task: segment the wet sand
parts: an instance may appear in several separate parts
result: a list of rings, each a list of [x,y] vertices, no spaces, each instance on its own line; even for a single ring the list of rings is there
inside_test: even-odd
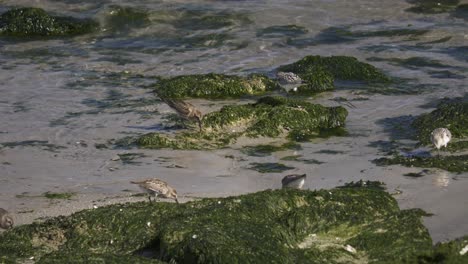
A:
[[[0,153],[2,160],[10,163],[1,165],[4,172],[13,177],[3,180],[0,204],[15,214],[17,225],[26,224],[36,220],[59,215],[68,215],[76,211],[116,203],[146,200],[144,196],[131,196],[140,192],[137,187],[129,183],[130,180],[157,177],[167,181],[177,189],[182,201],[191,200],[195,197],[221,197],[246,193],[267,189],[280,188],[281,178],[288,173],[307,173],[308,177],[303,188],[312,189],[332,188],[348,182],[362,180],[382,181],[398,201],[402,208],[421,208],[434,215],[423,219],[435,242],[456,238],[468,232],[468,227],[464,221],[468,216],[463,203],[464,192],[468,187],[467,173],[456,175],[437,169],[430,169],[423,177],[417,178],[402,176],[409,172],[421,172],[422,168],[408,168],[400,166],[378,167],[370,161],[386,154],[378,149],[395,136],[376,123],[382,118],[397,117],[408,112],[416,114],[427,110],[414,107],[426,100],[404,96],[370,96],[369,100],[352,102],[356,108],[349,108],[350,113],[346,125],[350,135],[346,137],[335,137],[302,144],[302,150],[284,150],[265,157],[252,157],[240,152],[239,148],[246,143],[260,144],[269,140],[249,140],[252,142],[240,142],[227,149],[207,151],[139,150],[95,150],[94,144],[101,141],[82,137],[78,141],[63,145],[68,147],[57,152],[45,151],[37,147],[3,148]],[[248,169],[253,162],[280,162],[295,168],[281,173],[261,173]],[[69,192],[76,193],[69,200],[49,199],[41,196],[46,192]],[[324,163],[318,164],[306,164],[302,162],[280,160],[290,155],[302,155],[304,159],[312,159]],[[145,154],[126,165],[118,155],[127,153]],[[353,94],[343,91],[332,95],[343,95],[352,98]],[[153,124],[154,120],[146,120],[141,126]],[[100,137],[112,138],[111,135],[100,134]],[[404,100],[410,100],[413,104],[403,104]],[[334,101],[326,100],[326,104],[333,105]],[[328,97],[324,96],[317,100],[323,101]],[[408,146],[416,142],[403,142]],[[19,179],[15,175],[25,175]],[[430,152],[429,148],[421,149]]]

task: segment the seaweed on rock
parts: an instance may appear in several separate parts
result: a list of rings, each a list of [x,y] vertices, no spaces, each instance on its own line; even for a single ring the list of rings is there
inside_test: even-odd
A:
[[[303,84],[296,88],[288,91],[289,94],[298,95],[313,95],[320,92],[329,91],[334,90],[335,86],[334,85],[334,78],[333,74],[324,68],[320,66],[311,69],[304,73],[299,74],[299,75],[303,81]]]
[[[416,128],[417,132],[417,138],[421,143],[426,145],[430,144],[430,134],[435,128],[444,127],[448,128],[451,131],[453,139],[458,139],[458,141],[454,140],[448,144],[448,150],[456,150],[461,149],[467,146],[466,142],[460,140],[468,138],[468,96],[447,100],[443,100],[437,107],[437,109],[429,113],[423,114],[418,117],[413,121],[412,126]]]
[[[0,35],[16,37],[42,37],[65,36],[71,36],[93,32],[98,27],[98,23],[92,20],[77,19],[70,17],[66,17],[52,16],[46,13],[43,9],[37,8],[15,8],[3,13],[0,17]]]
[[[422,223],[420,210],[400,210],[395,199],[386,192],[371,188],[345,188],[315,191],[285,190],[270,190],[244,195],[225,198],[209,198],[184,204],[139,202],[130,204],[119,204],[79,212],[67,217],[57,217],[41,223],[19,226],[0,235],[0,250],[4,255],[2,259],[21,261],[33,257],[40,263],[55,263],[69,256],[75,256],[79,259],[103,259],[115,263],[126,263],[141,260],[136,254],[144,249],[154,254],[155,259],[148,259],[145,263],[157,263],[161,261],[181,263],[364,263],[396,263],[419,256],[428,256],[434,252],[430,235]],[[453,250],[449,254],[458,253]]]
[[[405,10],[407,11],[416,13],[429,14],[435,14],[447,12],[454,10],[457,6],[459,4],[460,0],[409,0],[407,1],[415,5]]]
[[[233,142],[240,136],[255,137],[268,137],[272,138],[287,137],[294,139],[294,135],[300,134],[308,138],[320,136],[322,130],[327,130],[344,127],[345,122],[348,112],[344,107],[326,107],[294,99],[279,97],[263,97],[253,104],[224,106],[221,110],[207,114],[203,119],[203,132],[189,132],[179,133],[174,136],[158,133],[152,133],[141,136],[137,141],[139,146],[145,148],[203,149],[221,148]]]
[[[381,82],[385,83],[390,82],[390,78],[388,77],[376,68],[370,64],[358,61],[356,58],[347,56],[333,56],[329,57],[315,56],[306,56],[300,60],[291,64],[280,66],[277,71],[291,72],[298,74],[302,79],[314,78],[313,73],[318,69],[322,68],[332,74],[334,78],[342,80],[348,80],[372,82]]]
[[[382,166],[399,164],[410,167],[433,168],[438,168],[453,172],[468,172],[468,155],[451,156],[431,157],[420,157],[416,156],[406,157],[399,155],[395,155],[390,158],[381,158],[374,160],[375,163]]]
[[[220,98],[234,98],[249,95],[257,95],[265,93],[267,91],[275,90],[279,88],[276,82],[263,75],[258,74],[254,74],[244,77],[229,75],[210,73],[211,74],[184,75],[162,80],[155,84],[154,87],[159,95],[169,98],[183,98],[187,97],[204,98],[209,98],[213,99]]]

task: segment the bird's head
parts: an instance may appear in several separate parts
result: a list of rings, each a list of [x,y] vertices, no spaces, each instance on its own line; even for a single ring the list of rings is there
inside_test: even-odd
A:
[[[198,109],[196,110],[195,111],[194,115],[198,123],[200,130],[201,132],[202,128],[202,124],[203,114]]]
[[[14,224],[13,218],[9,215],[7,215],[3,217],[2,222],[2,224],[1,222],[3,228],[6,229],[12,228]]]
[[[176,202],[177,204],[179,203],[178,198],[177,191],[174,189],[172,187],[169,193],[169,197],[173,198]]]

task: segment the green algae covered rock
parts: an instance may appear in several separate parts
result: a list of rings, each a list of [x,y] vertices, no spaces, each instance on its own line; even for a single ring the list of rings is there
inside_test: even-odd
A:
[[[149,14],[147,11],[138,9],[132,7],[126,6],[110,5],[105,22],[106,27],[114,31],[123,31],[128,30],[131,28],[139,28],[147,26],[150,24]]]
[[[142,148],[158,149],[163,148],[178,149],[201,150],[222,148],[234,142],[236,138],[241,135],[238,133],[211,133],[207,132],[203,133],[193,132],[188,132],[178,133],[174,135],[159,133],[147,133],[143,135],[136,140],[137,145]]]
[[[15,9],[12,9],[4,13],[0,16],[0,36],[27,37],[45,37],[70,36],[89,33],[95,30],[98,26],[97,22],[90,20],[85,20],[68,17],[51,16],[42,9],[38,8],[19,8]]]
[[[435,157],[427,157],[411,156],[407,157],[399,155],[394,155],[393,157],[387,158],[387,157],[376,159],[374,162],[378,165],[384,166],[389,165],[394,165],[399,164],[409,167],[436,168],[438,168],[453,172],[468,172],[468,155],[455,155]]]
[[[407,1],[415,5],[414,6],[407,9],[406,11],[417,13],[428,14],[435,14],[447,12],[454,10],[457,6],[459,4],[460,0],[409,0]]]
[[[318,68],[322,68],[332,74],[335,79],[372,82],[389,82],[390,78],[388,77],[372,65],[358,61],[356,58],[347,56],[333,56],[329,57],[315,56],[306,56],[300,60],[291,64],[283,65],[278,68],[278,71],[288,72],[292,72],[299,75],[302,79],[314,78],[313,72]]]
[[[429,113],[423,114],[418,117],[413,121],[412,126],[416,128],[417,132],[417,139],[423,144],[427,145],[431,144],[430,137],[431,132],[436,128],[443,127],[447,128],[451,131],[453,139],[448,145],[448,150],[457,150],[466,149],[468,146],[467,142],[468,140],[468,96],[447,100],[443,100],[437,107],[437,109]]]
[[[298,74],[301,78],[303,80],[303,84],[296,88],[288,91],[289,94],[298,95],[313,95],[320,92],[329,91],[334,90],[334,76],[331,72],[320,66],[312,68],[305,73]]]
[[[23,261],[32,257],[39,263],[60,263],[68,258],[98,262],[103,260],[107,263],[127,263],[131,261],[145,263],[352,263],[400,263],[404,260],[425,256],[429,257],[438,249],[434,249],[428,232],[421,222],[422,210],[400,210],[395,199],[387,193],[378,188],[354,187],[315,191],[285,190],[270,190],[244,195],[225,198],[210,198],[178,205],[174,203],[152,203],[144,202],[121,204],[78,212],[68,217],[53,218],[43,223],[19,226],[0,235],[0,251],[3,255],[0,260]],[[464,246],[461,242],[451,247],[457,249]],[[142,254],[154,257],[143,261]],[[457,253],[453,250],[444,252],[449,255]]]
[[[188,97],[201,98],[235,98],[247,95],[257,95],[265,93],[267,91],[278,89],[278,86],[276,82],[263,75],[253,74],[247,77],[210,73],[211,74],[189,75],[178,76],[168,79],[164,79],[156,83],[154,87],[159,95],[168,98],[184,98]]]
[[[293,140],[307,138],[318,137],[322,131],[338,128],[343,128],[348,112],[344,107],[326,107],[294,99],[279,97],[263,97],[253,104],[223,106],[221,110],[205,115],[202,122],[203,132],[186,132],[173,135],[158,133],[151,133],[143,135],[136,141],[140,147],[147,148],[199,149],[207,149],[220,148],[232,143],[240,136],[255,137],[268,137],[272,138],[283,137],[288,137]]]
[[[465,236],[458,239],[451,241],[445,242],[441,242],[436,244],[433,251],[427,255],[422,255],[417,257],[418,263],[448,263],[459,264],[468,263],[468,236]]]

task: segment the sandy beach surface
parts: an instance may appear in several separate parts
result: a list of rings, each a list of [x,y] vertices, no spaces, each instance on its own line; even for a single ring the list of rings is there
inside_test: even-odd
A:
[[[467,21],[444,14],[429,16],[403,11],[411,5],[405,1],[381,2],[359,0],[354,2],[352,12],[347,1],[319,1],[312,6],[308,1],[300,1],[294,8],[279,1],[272,1],[267,10],[256,1],[234,5],[231,1],[192,3],[177,1],[172,6],[164,2],[140,1],[140,6],[150,10],[186,8],[198,10],[202,6],[212,12],[226,10],[247,14],[253,22],[247,26],[231,29],[235,41],[246,44],[237,48],[218,46],[197,48],[155,43],[148,32],[154,29],[151,24],[145,27],[107,35],[77,37],[73,39],[19,42],[0,41],[0,206],[14,214],[16,226],[115,203],[142,201],[146,199],[130,181],[154,177],[164,180],[177,189],[182,202],[205,197],[224,197],[280,187],[281,177],[291,173],[307,173],[307,179],[304,188],[313,190],[333,188],[352,181],[367,180],[384,182],[402,208],[421,208],[434,215],[423,218],[434,242],[449,240],[468,234],[468,209],[466,205],[468,185],[468,173],[453,174],[439,169],[427,169],[417,179],[403,175],[410,172],[421,173],[425,168],[410,168],[396,165],[385,167],[376,166],[371,160],[387,155],[388,148],[406,152],[431,152],[430,146],[420,146],[402,135],[412,117],[432,111],[441,98],[464,96],[467,92],[468,62],[466,56],[456,52],[468,42]],[[228,148],[209,151],[156,150],[114,148],[108,141],[150,132],[166,130],[167,117],[175,112],[159,101],[151,91],[143,86],[155,81],[153,77],[212,72],[231,74],[259,72],[271,75],[277,66],[298,60],[307,55],[347,55],[372,64],[391,76],[412,79],[411,88],[421,87],[422,91],[414,93],[369,93],[344,87],[306,100],[328,106],[344,105],[349,112],[345,127],[350,135],[300,143],[301,148],[276,152],[265,156],[248,156],[241,146],[280,142],[272,139],[241,140]],[[321,32],[333,26],[348,26],[356,30],[374,30],[394,28],[410,28],[429,30],[426,34],[412,39],[407,36],[363,38],[347,42],[310,42]],[[7,1],[0,4],[3,11],[14,5],[36,5],[50,11],[93,17],[103,21],[110,5],[66,5],[60,1]],[[309,44],[289,46],[285,38],[262,38],[254,33],[267,26],[297,24],[309,30],[300,40]],[[385,61],[367,61],[370,57],[391,58],[422,57],[439,62],[442,66],[406,67]],[[195,98],[191,102],[205,112],[214,111],[227,104],[250,103],[252,99],[210,101]],[[254,162],[279,162],[294,168],[280,173],[260,173],[250,168]],[[71,193],[69,199],[51,199],[44,196],[48,193]],[[280,158],[300,154],[303,161],[285,161]],[[428,45],[419,44],[438,40],[451,36],[450,41]],[[440,78],[433,71],[450,72],[447,78]],[[352,104],[344,104],[336,98],[345,98]],[[116,5],[124,1],[109,1]],[[399,123],[404,129],[394,129]]]

